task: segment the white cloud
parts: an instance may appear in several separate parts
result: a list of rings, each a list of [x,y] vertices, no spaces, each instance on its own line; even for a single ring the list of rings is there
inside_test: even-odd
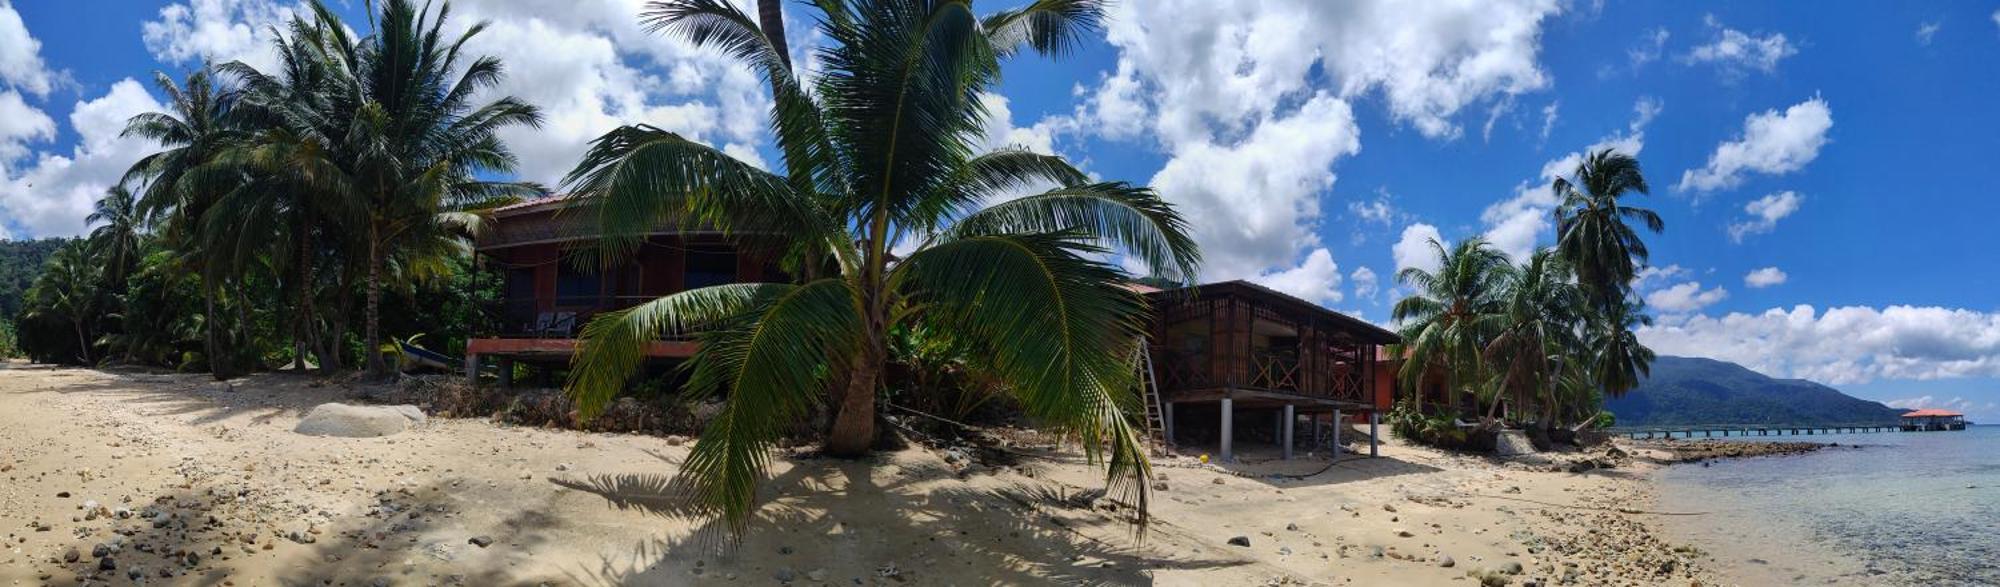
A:
[[[1010,102],[1006,97],[991,92],[980,95],[981,103],[987,111],[986,130],[977,149],[982,152],[1007,147],[1024,148],[1035,153],[1055,154],[1054,139],[1056,127],[1063,123],[1055,120],[1045,120],[1027,128],[1014,126]]]
[[[1350,215],[1365,222],[1379,224],[1385,227],[1391,224],[1396,216],[1396,209],[1390,201],[1393,196],[1384,188],[1378,188],[1376,192],[1377,197],[1371,200],[1351,200],[1348,204],[1348,211]]]
[[[1720,286],[1704,290],[1699,282],[1689,281],[1654,291],[1646,295],[1644,299],[1649,307],[1670,314],[1678,314],[1694,312],[1719,302],[1727,297],[1727,291]]]
[[[141,29],[145,45],[155,58],[166,63],[196,63],[205,59],[219,63],[240,60],[262,71],[273,72],[278,63],[276,52],[272,45],[276,28],[297,13],[309,13],[300,5],[286,5],[270,0],[191,0],[185,4],[171,4],[159,10],[157,19],[143,23]]]
[[[1918,44],[1927,46],[1931,44],[1936,34],[1941,29],[1941,22],[1922,22],[1914,34]]]
[[[31,35],[20,15],[7,0],[0,0],[0,82],[10,87],[38,96],[45,96],[65,79],[63,74],[49,70],[39,52],[41,45],[40,41]]]
[[[1106,133],[1117,134],[1149,129],[1169,144],[1208,137],[1214,126],[1234,133],[1272,114],[1283,99],[1308,93],[1315,65],[1321,67],[1342,100],[1380,90],[1393,118],[1414,125],[1428,137],[1452,137],[1461,131],[1451,119],[1460,109],[1493,95],[1514,95],[1546,88],[1550,78],[1536,62],[1541,21],[1560,10],[1556,0],[1520,0],[1504,2],[1320,2],[1316,0],[1271,0],[1259,2],[1214,2],[1203,0],[1113,3],[1107,25],[1107,39],[1119,49],[1119,66],[1089,101],[1088,115],[1105,120]],[[1131,126],[1132,119],[1143,111],[1154,118],[1144,127]]]
[[[1992,13],[1991,18],[1996,24],[1996,26],[2000,26],[2000,9],[1997,9]]]
[[[1983,409],[1991,411],[1997,406],[1991,402],[1981,405],[1957,395],[1947,399],[1937,398],[1929,394],[1917,397],[1892,400],[1883,403],[1889,407],[1906,410],[1931,409],[1945,409],[1964,413]]]
[[[1588,152],[1608,148],[1637,157],[1644,148],[1645,129],[1662,109],[1659,100],[1643,96],[1634,103],[1634,118],[1623,131],[1605,137],[1581,151],[1573,152],[1545,163],[1539,177],[1521,182],[1515,188],[1513,197],[1491,205],[1481,212],[1481,221],[1488,227],[1483,236],[1497,248],[1516,261],[1526,260],[1541,240],[1542,235],[1552,230],[1551,214],[1558,202],[1551,185],[1556,178],[1572,173]]]
[[[1343,295],[1339,289],[1342,282],[1342,276],[1329,251],[1323,247],[1312,251],[1301,264],[1293,268],[1259,275],[1251,280],[1264,286],[1324,305],[1342,301]]]
[[[1436,227],[1428,224],[1418,223],[1407,226],[1402,232],[1399,241],[1392,246],[1392,255],[1397,271],[1412,267],[1434,272],[1440,268],[1440,262],[1430,241],[1435,241],[1442,245],[1448,246]]]
[[[1349,278],[1353,283],[1353,288],[1356,298],[1367,300],[1372,300],[1380,291],[1379,277],[1373,270],[1367,267],[1359,267],[1353,271]]]
[[[70,125],[80,136],[70,154],[40,153],[32,163],[20,169],[18,174],[9,169],[0,180],[0,208],[11,223],[10,232],[40,237],[77,235],[84,231],[84,219],[94,202],[140,157],[155,150],[158,146],[146,140],[123,138],[119,136],[130,116],[164,108],[137,82],[128,78],[114,84],[104,96],[76,104],[69,118]]]
[[[1744,209],[1749,218],[1729,225],[1728,232],[1733,242],[1741,243],[1747,235],[1770,233],[1774,229],[1778,221],[1789,216],[1798,210],[1804,198],[1793,191],[1786,191],[1767,195],[1748,203]]]
[[[1558,119],[1560,100],[1552,102],[1543,108],[1542,112],[1543,116],[1542,126],[1539,135],[1542,141],[1546,141],[1549,137]]]
[[[1199,220],[1191,227],[1203,250],[1207,279],[1230,279],[1258,275],[1274,267],[1288,267],[1303,252],[1319,243],[1314,224],[1319,216],[1319,194],[1333,185],[1335,177],[1330,168],[1336,159],[1357,152],[1361,144],[1352,111],[1345,101],[1320,93],[1304,103],[1297,111],[1260,122],[1249,136],[1232,144],[1200,142],[1184,145],[1149,182],[1186,217]]]
[[[1663,285],[1669,281],[1686,277],[1691,275],[1692,271],[1677,264],[1671,264],[1664,267],[1650,266],[1643,267],[1637,271],[1633,284],[1634,289],[1643,290]]]
[[[1777,267],[1764,267],[1749,272],[1744,279],[1745,284],[1752,288],[1764,288],[1782,284],[1788,280],[1788,275]]]
[[[0,177],[4,177],[4,171],[11,162],[25,156],[28,151],[26,145],[31,142],[54,140],[56,131],[55,122],[40,110],[26,103],[21,94],[13,90],[0,91]]]
[[[1799,305],[1789,310],[1774,308],[1758,314],[1732,313],[1718,317],[1704,315],[1664,316],[1653,326],[1639,329],[1640,340],[1660,354],[1708,357],[1735,362],[1772,376],[1804,378],[1831,384],[1865,383],[1879,378],[1924,380],[1969,377],[2000,377],[2000,314],[1942,307],[1891,306],[1886,308],[1840,307],[1818,312],[1810,305]]]
[[[1686,57],[1688,62],[1699,64],[1712,64],[1718,67],[1726,79],[1741,77],[1746,70],[1757,70],[1768,74],[1774,73],[1780,61],[1797,53],[1798,49],[1780,32],[1760,37],[1724,26],[1713,15],[1705,16],[1705,25],[1715,32],[1715,38],[1710,43],[1694,47]]]
[[[1722,143],[1709,158],[1704,168],[1685,171],[1676,189],[1704,192],[1737,187],[1750,172],[1777,175],[1799,170],[1814,159],[1828,140],[1826,136],[1833,123],[1829,106],[1822,98],[1816,97],[1787,108],[1782,114],[1773,109],[1746,117],[1744,132],[1735,140]]]
[[[1664,47],[1671,34],[1665,27],[1659,27],[1645,35],[1639,43],[1627,51],[1629,62],[1634,71],[1648,63],[1658,60],[1664,54]]]

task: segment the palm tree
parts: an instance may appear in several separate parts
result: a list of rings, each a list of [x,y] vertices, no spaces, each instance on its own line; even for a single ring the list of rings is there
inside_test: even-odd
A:
[[[1091,460],[1107,459],[1110,483],[1144,509],[1148,471],[1142,442],[1124,409],[1137,404],[1128,360],[1143,330],[1147,309],[1105,256],[1116,251],[1174,280],[1193,276],[1200,257],[1181,217],[1151,190],[1118,182],[1093,182],[1061,158],[1015,149],[973,153],[985,118],[979,95],[995,88],[1002,58],[1026,46],[1045,54],[1061,54],[1083,39],[1102,14],[1095,0],[1042,0],[1022,8],[976,18],[968,2],[861,0],[820,2],[825,74],[808,82],[795,77],[754,21],[723,0],[669,0],[650,3],[646,23],[704,46],[719,48],[759,69],[774,90],[772,124],[787,175],[775,175],[669,131],[643,125],[619,128],[599,138],[564,183],[596,211],[610,256],[630,251],[656,222],[671,220],[783,246],[788,267],[801,284],[745,283],[690,290],[599,317],[587,326],[568,387],[586,416],[601,412],[642,364],[645,345],[669,333],[700,332],[686,393],[727,395],[727,402],[695,446],[675,483],[740,528],[748,516],[776,434],[822,404],[834,415],[823,449],[836,456],[865,455],[875,442],[876,401],[893,327],[920,326],[986,350],[985,363],[1035,417],[1079,439]],[[982,209],[986,199],[1043,184],[1053,189]]]
[[[1421,383],[1433,370],[1442,374],[1454,404],[1462,385],[1484,383],[1488,369],[1484,359],[1486,346],[1506,326],[1507,312],[1505,296],[1513,268],[1504,255],[1480,237],[1462,240],[1449,250],[1435,239],[1428,241],[1440,261],[1435,272],[1412,266],[1397,273],[1399,282],[1415,291],[1395,304],[1391,316],[1400,326],[1402,341],[1393,352],[1407,356],[1396,378],[1415,394],[1417,409],[1422,409]]]
[[[237,93],[216,83],[208,66],[189,74],[183,86],[162,72],[155,73],[155,83],[168,98],[170,112],[143,113],[130,118],[122,136],[148,138],[166,147],[135,162],[119,183],[144,182],[135,210],[140,218],[161,225],[160,236],[183,253],[183,263],[203,276],[205,354],[213,377],[219,380],[230,377],[232,369],[224,355],[215,297],[222,285],[214,268],[205,263],[196,232],[208,208],[222,195],[222,181],[197,172],[242,136],[232,112]]]
[[[1655,353],[1639,341],[1635,330],[1642,326],[1651,326],[1652,318],[1644,313],[1642,302],[1632,300],[1593,315],[1588,347],[1589,371],[1606,394],[1617,397],[1634,388],[1650,373],[1650,364],[1655,358]]]
[[[1580,284],[1599,308],[1610,308],[1622,302],[1635,275],[1635,264],[1648,259],[1648,250],[1637,232],[1626,221],[1637,221],[1656,234],[1664,228],[1662,218],[1652,210],[1624,205],[1620,200],[1630,192],[1647,194],[1649,189],[1636,158],[1608,148],[1586,154],[1573,173],[1574,179],[1559,177],[1553,181],[1552,190],[1561,203],[1555,211],[1558,236],[1558,250],[1565,261],[1573,267]]]
[[[1494,368],[1496,408],[1498,398],[1511,392],[1516,406],[1527,407],[1530,393],[1541,408],[1540,424],[1546,429],[1558,409],[1557,384],[1566,358],[1583,346],[1578,336],[1589,307],[1582,292],[1574,282],[1569,268],[1552,249],[1537,249],[1525,263],[1507,273],[1504,300],[1505,327],[1485,346],[1486,359]]]
[[[96,254],[109,257],[111,274],[109,284],[115,289],[121,289],[131,264],[136,261],[141,236],[140,232],[144,223],[138,212],[136,196],[123,185],[115,185],[108,189],[105,195],[95,202],[93,212],[86,217],[86,224],[103,224],[92,230],[88,239]]]
[[[37,279],[27,297],[35,301],[27,317],[58,319],[70,325],[76,338],[81,361],[86,365],[94,364],[86,324],[94,318],[102,273],[97,260],[90,257],[88,246],[80,242],[72,242],[52,254],[43,272]]]

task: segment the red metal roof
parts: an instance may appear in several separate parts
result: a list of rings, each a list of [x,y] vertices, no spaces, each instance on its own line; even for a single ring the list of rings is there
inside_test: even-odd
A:
[[[1925,417],[1955,417],[1964,416],[1961,413],[1942,409],[1922,409],[1902,414],[1902,418]]]

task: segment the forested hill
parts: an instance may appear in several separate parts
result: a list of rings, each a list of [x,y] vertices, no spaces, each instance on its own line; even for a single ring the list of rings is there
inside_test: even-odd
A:
[[[70,239],[49,238],[36,240],[0,240],[0,320],[11,321],[16,317],[22,306],[22,296],[40,273],[48,257]]]
[[[1660,356],[1651,366],[1651,375],[1637,388],[1621,398],[1607,400],[1605,408],[1614,413],[1618,426],[1696,424],[1818,424],[1895,422],[1902,411],[1879,403],[1852,397],[1830,387],[1804,380],[1771,378],[1733,363],[1703,358]]]

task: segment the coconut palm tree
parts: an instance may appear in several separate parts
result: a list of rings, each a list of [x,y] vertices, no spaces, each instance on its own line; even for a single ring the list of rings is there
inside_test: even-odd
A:
[[[1506,296],[1513,268],[1505,256],[1480,237],[1464,239],[1448,250],[1435,239],[1428,241],[1440,263],[1435,272],[1416,267],[1405,268],[1397,274],[1398,282],[1415,291],[1395,304],[1391,316],[1400,326],[1401,343],[1392,351],[1406,357],[1396,378],[1417,396],[1416,408],[1421,409],[1421,384],[1433,371],[1443,376],[1454,405],[1462,386],[1484,384],[1488,375],[1485,348],[1508,323]]]
[[[98,295],[102,275],[98,260],[91,257],[88,245],[81,242],[71,242],[51,255],[42,273],[36,280],[27,296],[32,302],[26,317],[60,320],[73,328],[73,333],[77,341],[80,359],[86,366],[94,363],[87,325],[96,315]]]
[[[1589,364],[1588,371],[1606,394],[1617,397],[1634,388],[1651,372],[1649,368],[1656,355],[1637,338],[1636,328],[1652,325],[1652,318],[1645,314],[1643,304],[1635,299],[1594,314],[1588,330],[1590,336],[1587,344]]]
[[[142,183],[136,208],[139,218],[160,225],[159,235],[181,253],[184,266],[203,276],[204,316],[204,351],[212,376],[219,380],[230,377],[233,370],[223,351],[222,328],[216,309],[216,297],[223,286],[216,271],[206,263],[199,247],[199,223],[213,202],[223,194],[228,177],[207,176],[197,172],[243,135],[232,113],[238,95],[233,89],[217,83],[207,65],[189,74],[182,85],[160,71],[155,73],[155,84],[167,96],[169,112],[142,113],[129,119],[122,136],[148,138],[163,145],[164,150],[141,158],[130,167],[120,184]]]
[[[686,393],[726,395],[727,401],[685,461],[676,485],[738,527],[747,520],[776,435],[820,405],[833,413],[823,450],[837,456],[865,455],[876,441],[877,400],[892,327],[913,325],[952,336],[991,354],[980,362],[1017,397],[1030,415],[1080,440],[1090,459],[1108,462],[1109,482],[1145,510],[1147,467],[1142,437],[1125,413],[1137,400],[1129,363],[1147,314],[1141,297],[1120,285],[1128,278],[1105,257],[1116,252],[1170,279],[1193,277],[1200,257],[1181,217],[1151,190],[1118,182],[1094,182],[1059,157],[1014,149],[975,153],[986,115],[979,98],[997,84],[1002,57],[1024,48],[1059,55],[1085,38],[1102,13],[1097,0],[1045,0],[978,18],[967,1],[857,0],[819,2],[824,75],[812,80],[797,79],[753,20],[723,0],[670,0],[648,4],[647,25],[741,58],[760,71],[773,89],[772,126],[785,166],[782,177],[669,131],[643,125],[619,128],[599,138],[564,183],[591,207],[606,236],[602,248],[613,256],[631,250],[657,222],[673,221],[782,246],[797,283],[745,283],[689,290],[596,318],[588,326],[567,388],[587,416],[600,412],[640,367],[646,345],[669,333],[700,332]],[[1042,192],[988,206],[990,199],[1045,188]]]
[[[1635,265],[1648,259],[1648,249],[1638,233],[1627,222],[1638,222],[1653,233],[1662,232],[1664,224],[1660,216],[1651,210],[1625,205],[1621,200],[1632,192],[1647,194],[1649,189],[1637,159],[1607,148],[1586,154],[1573,173],[1574,179],[1561,177],[1554,180],[1552,188],[1560,203],[1555,212],[1558,237],[1557,248],[1564,261],[1573,267],[1580,284],[1600,308],[1610,308],[1622,302],[1635,275]]]
[[[96,254],[110,261],[110,274],[108,284],[115,289],[122,288],[131,265],[136,261],[144,223],[139,214],[136,196],[123,185],[114,185],[106,191],[105,195],[95,202],[93,210],[86,218],[86,224],[102,224],[90,232],[88,239]]]
[[[1511,394],[1516,406],[1524,408],[1530,404],[1530,398],[1541,407],[1540,423],[1546,429],[1558,408],[1557,379],[1561,375],[1562,361],[1583,346],[1579,336],[1589,307],[1581,290],[1574,282],[1569,268],[1552,249],[1538,249],[1524,262],[1508,273],[1503,303],[1506,324],[1485,347],[1485,359],[1493,368],[1495,400]]]

